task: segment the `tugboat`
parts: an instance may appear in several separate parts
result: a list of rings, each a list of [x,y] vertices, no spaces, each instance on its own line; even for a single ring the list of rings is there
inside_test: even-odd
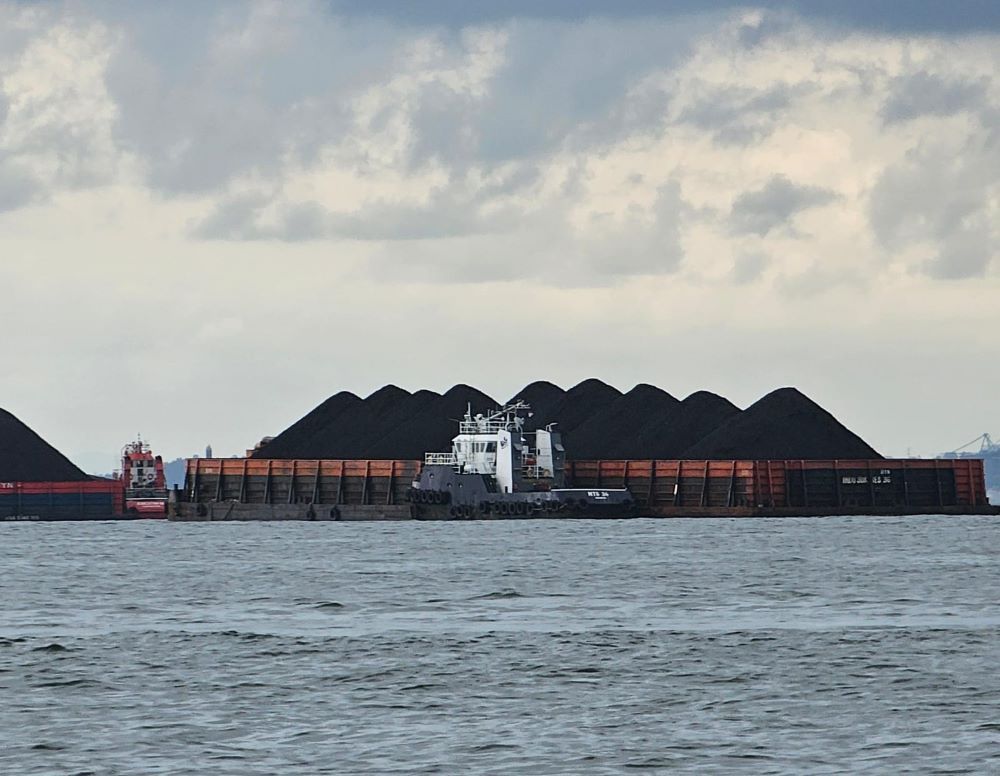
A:
[[[427,453],[419,478],[408,492],[416,519],[436,520],[534,518],[627,518],[636,516],[636,502],[628,489],[578,489],[565,487],[565,451],[555,423],[533,432],[524,432],[524,419],[530,416],[530,405],[517,401],[489,414],[472,414],[471,405],[459,425],[459,434],[453,439],[451,453]]]
[[[134,441],[129,443],[122,449],[122,461],[120,477],[125,489],[125,511],[131,517],[167,518],[168,493],[164,468],[161,456],[154,456],[149,445],[139,437]]]

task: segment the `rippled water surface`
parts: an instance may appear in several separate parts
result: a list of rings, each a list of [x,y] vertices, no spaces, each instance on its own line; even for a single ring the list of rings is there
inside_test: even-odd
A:
[[[151,522],[0,525],[0,774],[363,774],[412,773],[472,774],[765,773],[1000,773],[1000,522],[987,518],[829,519],[421,523],[172,524]]]

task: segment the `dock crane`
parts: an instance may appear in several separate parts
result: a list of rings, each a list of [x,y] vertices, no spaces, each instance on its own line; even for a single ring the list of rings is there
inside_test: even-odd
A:
[[[974,454],[981,454],[1000,453],[1000,444],[995,444],[989,433],[984,433],[967,443],[955,449],[952,454],[957,455],[979,443],[979,449]]]

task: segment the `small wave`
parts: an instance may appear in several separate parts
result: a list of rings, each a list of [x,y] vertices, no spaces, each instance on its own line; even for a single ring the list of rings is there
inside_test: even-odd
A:
[[[339,602],[333,601],[327,602],[322,602],[315,604],[313,608],[320,610],[335,610],[344,609],[345,605]]]
[[[58,745],[54,744],[42,743],[32,745],[31,750],[36,751],[62,751],[65,747]]]
[[[231,629],[223,631],[213,631],[185,634],[186,638],[196,637],[200,638],[209,637],[218,637],[237,638],[243,641],[254,641],[269,640],[281,638],[274,634],[240,631]]]
[[[484,600],[507,599],[522,598],[525,596],[512,588],[507,588],[505,589],[473,597],[467,600]]]
[[[518,749],[518,745],[512,744],[498,743],[494,742],[470,747],[470,751],[479,753],[503,750]]]
[[[95,680],[87,679],[74,679],[62,681],[53,681],[41,683],[35,686],[42,688],[51,688],[90,687],[96,687],[101,686],[101,683]]]
[[[69,648],[58,643],[52,643],[44,646],[37,647],[32,650],[34,652],[40,652],[57,653],[70,651]]]
[[[642,769],[644,770],[652,768],[668,768],[675,764],[671,760],[667,759],[655,757],[640,761],[632,761],[624,763],[622,767],[629,769]]]

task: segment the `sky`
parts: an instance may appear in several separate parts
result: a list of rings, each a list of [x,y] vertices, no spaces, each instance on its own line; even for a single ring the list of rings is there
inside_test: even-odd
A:
[[[705,388],[746,406],[776,387],[798,386],[886,455],[933,455],[1000,428],[996,397],[1000,379],[1000,5],[994,2],[802,2],[772,3],[518,0],[490,3],[385,0],[310,2],[0,2],[0,403],[89,471],[110,470],[122,445],[140,432],[167,458],[198,453],[210,442],[217,454],[239,454],[341,389],[364,395],[389,382],[411,390],[469,383],[502,400],[537,378],[565,386],[596,376],[623,390],[647,381],[681,397]]]

